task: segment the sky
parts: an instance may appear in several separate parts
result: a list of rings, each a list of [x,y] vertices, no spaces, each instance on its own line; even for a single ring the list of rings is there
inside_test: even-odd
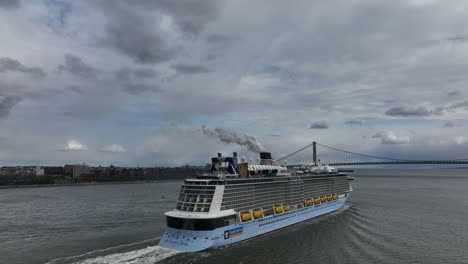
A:
[[[219,151],[229,155],[234,151],[252,161],[258,157],[250,141],[279,158],[314,141],[349,151],[389,157],[419,159],[468,159],[468,2],[464,0],[441,1],[433,0],[349,0],[327,1],[295,0],[291,1],[259,0],[252,1],[196,0],[123,1],[115,0],[40,0],[36,1],[0,0],[0,165],[59,165],[84,162],[92,165],[153,166],[204,165]]]

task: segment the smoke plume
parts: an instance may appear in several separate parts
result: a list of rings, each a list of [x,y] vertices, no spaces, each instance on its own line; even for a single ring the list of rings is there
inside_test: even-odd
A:
[[[232,143],[237,144],[241,146],[246,146],[249,150],[253,152],[258,153],[265,151],[265,150],[261,143],[257,141],[255,137],[246,134],[240,135],[233,131],[229,131],[221,128],[210,129],[203,125],[201,129],[204,135],[220,139],[223,143]]]

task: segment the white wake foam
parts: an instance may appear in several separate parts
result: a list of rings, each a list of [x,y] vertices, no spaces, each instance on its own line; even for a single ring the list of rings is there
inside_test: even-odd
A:
[[[113,264],[117,263],[132,264],[153,264],[159,261],[172,256],[178,253],[177,251],[167,249],[156,246],[151,246],[146,248],[122,253],[118,253],[86,259],[73,263],[76,264]]]

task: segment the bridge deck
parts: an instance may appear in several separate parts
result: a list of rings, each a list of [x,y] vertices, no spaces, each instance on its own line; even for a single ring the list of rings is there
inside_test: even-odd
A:
[[[312,143],[277,160],[283,160],[307,149],[312,146],[312,162],[316,164],[321,160],[332,166],[349,166],[372,165],[389,165],[412,164],[416,165],[421,164],[468,164],[468,159],[446,160],[407,160],[395,158],[383,157],[365,154],[362,154],[324,145],[314,141]],[[317,150],[318,146],[328,151],[332,151],[333,155],[323,155],[322,152]]]
[[[409,164],[468,164],[468,160],[425,160],[423,161],[393,161],[371,162],[341,162],[329,163],[329,165],[333,166],[337,166],[366,165],[388,165]]]

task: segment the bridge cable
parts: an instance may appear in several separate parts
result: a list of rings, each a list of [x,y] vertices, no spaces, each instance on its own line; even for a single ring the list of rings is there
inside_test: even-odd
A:
[[[334,150],[339,152],[346,153],[363,157],[373,158],[385,160],[400,161],[400,162],[407,161],[412,162],[425,161],[423,160],[416,160],[400,159],[385,157],[376,156],[363,154],[353,152],[340,149],[321,144],[317,142],[316,141],[316,145],[317,145]],[[278,161],[283,160],[300,152],[312,146],[315,143],[311,143],[277,160]],[[458,159],[455,161],[463,161],[468,160],[468,159]]]
[[[315,143],[311,143],[302,148],[287,155],[279,159],[276,160],[278,161],[283,160],[289,157],[302,151],[308,148],[314,144]]]
[[[363,154],[352,152],[328,146],[318,143],[316,143],[316,144],[321,146],[327,148],[342,152],[355,155],[372,158],[382,159],[386,160],[401,161],[419,161],[417,160],[407,160],[391,158],[375,156]],[[312,145],[311,143],[310,145]]]

